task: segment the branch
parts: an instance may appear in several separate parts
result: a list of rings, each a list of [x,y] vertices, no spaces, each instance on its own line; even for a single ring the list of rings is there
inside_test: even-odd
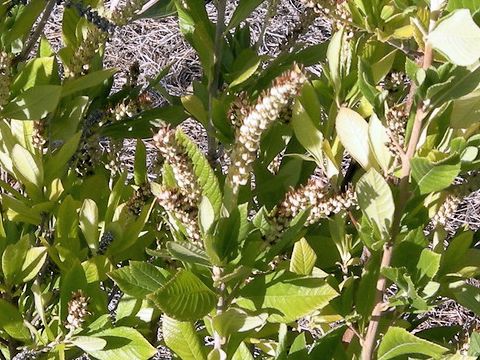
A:
[[[218,92],[221,67],[221,61],[223,49],[223,36],[225,29],[225,17],[227,0],[218,0],[217,7],[217,19],[214,45],[213,72],[210,79],[209,84],[208,115],[207,133],[208,139],[208,152],[207,156],[210,163],[214,168],[217,158],[217,144],[214,132],[213,119],[213,101]]]
[[[19,55],[14,59],[14,63],[18,63],[27,59],[31,51],[35,45],[39,38],[43,32],[45,26],[56,4],[56,0],[49,0],[44,11],[40,20],[35,30],[31,36],[28,42]]]
[[[219,315],[223,313],[225,309],[225,290],[226,288],[225,283],[220,280],[223,274],[223,269],[215,265],[212,270],[213,274],[212,278],[214,282],[218,284],[216,287],[218,297],[218,301],[216,307],[216,314]],[[214,336],[214,349],[221,353],[223,351],[222,348],[225,342],[225,338],[218,333],[216,329],[214,329],[213,338]]]
[[[398,201],[395,210],[390,235],[390,239],[384,246],[380,269],[390,266],[393,252],[393,246],[400,231],[400,222],[410,196],[409,183],[411,168],[410,162],[416,150],[420,136],[423,122],[427,114],[423,108],[424,103],[421,100],[417,105],[414,122],[406,153],[402,158],[401,178],[399,188]],[[386,287],[387,279],[380,273],[376,286],[375,304],[371,314],[370,320],[362,350],[361,360],[372,360],[376,344],[378,328],[384,307],[383,299]],[[425,45],[425,49],[422,68],[427,69],[432,65],[433,59],[433,50],[431,46],[427,41]],[[432,11],[430,15],[429,33],[433,30],[440,14],[440,11]]]

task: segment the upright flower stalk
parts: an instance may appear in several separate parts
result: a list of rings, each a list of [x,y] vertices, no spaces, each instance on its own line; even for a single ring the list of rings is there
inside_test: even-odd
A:
[[[175,218],[183,224],[187,233],[187,237],[193,241],[200,242],[200,231],[197,220],[198,216],[198,206],[201,200],[201,189],[196,179],[192,163],[188,157],[185,150],[177,141],[175,135],[175,130],[170,129],[168,126],[163,126],[158,132],[153,139],[156,146],[163,157],[171,167],[178,187],[174,188],[162,187],[161,191],[157,194],[157,199],[162,207],[173,214]]]
[[[260,145],[261,136],[280,116],[283,110],[288,106],[290,99],[296,96],[307,79],[299,66],[295,65],[292,69],[287,71],[275,79],[273,86],[263,94],[241,122],[241,126],[236,131],[235,141],[231,157],[231,164],[228,171],[226,183],[225,196],[227,200],[225,206],[229,212],[236,203],[240,186],[248,184],[253,163],[255,161]]]

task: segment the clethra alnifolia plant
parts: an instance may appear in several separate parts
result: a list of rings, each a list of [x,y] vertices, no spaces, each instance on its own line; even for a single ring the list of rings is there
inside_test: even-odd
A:
[[[280,13],[281,1],[219,0],[210,5],[198,0],[140,1],[113,4],[96,1],[0,1],[0,359],[59,359],[148,360],[166,351],[183,360],[244,359],[477,359],[480,355],[480,237],[473,221],[454,221],[479,190],[480,150],[480,51],[479,2],[450,0],[323,0],[293,1],[299,15],[271,55],[263,53],[264,42]],[[143,84],[140,65],[134,62],[119,81],[116,70],[104,67],[104,53],[117,28],[140,18],[154,17],[156,22],[173,15],[185,40],[196,51],[202,72],[186,96],[174,96],[162,86],[170,66]],[[63,8],[62,41],[58,50],[43,35],[55,9]],[[448,304],[454,304],[462,320],[446,324],[435,317]],[[185,135],[183,123],[187,119],[205,128],[206,138]],[[324,40],[314,27],[326,22],[330,35]],[[151,101],[156,91],[163,98],[159,105]]]

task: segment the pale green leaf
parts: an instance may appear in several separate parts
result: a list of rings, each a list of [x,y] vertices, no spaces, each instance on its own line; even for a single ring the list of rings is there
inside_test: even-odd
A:
[[[371,152],[369,142],[369,127],[367,122],[356,112],[350,109],[342,107],[337,114],[336,123],[336,130],[342,144],[349,153],[364,169],[368,170],[374,164],[373,159],[373,155]]]
[[[300,275],[310,275],[316,262],[317,258],[315,251],[312,249],[305,238],[301,238],[300,240],[295,243],[292,254],[290,264],[290,271]]]
[[[244,310],[236,308],[231,308],[214,317],[212,321],[214,329],[222,336],[228,336],[235,333],[244,332],[255,329],[259,329],[265,325],[268,317],[268,313],[261,313],[257,315],[248,313]]]
[[[450,125],[454,128],[468,128],[475,123],[479,121],[480,117],[480,91],[476,91],[457,99],[453,101],[453,106]]]
[[[111,77],[116,73],[117,69],[106,69],[93,72],[83,76],[72,79],[68,79],[63,86],[61,94],[62,97],[68,96],[73,94],[76,92],[82,91],[92,87],[98,86]]]
[[[181,261],[189,263],[193,263],[206,266],[211,266],[210,261],[205,251],[199,247],[192,243],[188,242],[178,242],[170,241],[165,244],[167,249],[173,257]]]
[[[16,172],[23,179],[34,185],[38,188],[41,188],[43,184],[43,180],[44,176],[43,172],[42,163],[35,157],[26,149],[20,145],[16,144],[13,148],[12,157],[13,165]]]
[[[97,250],[98,246],[98,237],[99,233],[98,222],[98,209],[97,205],[94,200],[89,199],[85,199],[79,213],[79,223],[80,227],[90,249]]]
[[[459,173],[460,171],[460,162],[458,156],[451,156],[435,163],[426,158],[416,157],[411,160],[412,176],[416,182],[419,190],[421,194],[425,194],[442,190],[451,185]]]
[[[24,254],[25,258],[22,266],[21,271],[17,279],[17,283],[22,283],[27,282],[33,279],[38,273],[41,269],[46,259],[47,255],[47,251],[46,247],[32,247]]]
[[[422,354],[434,359],[440,358],[442,354],[448,351],[448,349],[434,343],[424,340],[413,335],[406,331],[405,329],[397,327],[390,327],[387,332],[383,337],[378,350],[378,360],[386,360],[395,358],[402,355]]]
[[[97,359],[102,360],[130,360],[134,359],[139,360],[147,360],[156,354],[157,350],[135,329],[128,327],[116,327],[118,328],[106,329],[92,334],[92,336],[105,340],[107,344],[102,350],[84,349],[88,354]]]
[[[142,299],[146,296],[158,290],[166,281],[166,272],[155,266],[146,262],[134,261],[130,261],[130,264],[114,271],[109,273],[108,275],[119,287],[122,291],[129,295]]]
[[[91,351],[98,351],[104,349],[107,344],[107,341],[101,338],[94,337],[90,336],[77,336],[73,338],[72,337],[71,341],[73,344],[86,352]]]
[[[23,341],[30,341],[30,332],[24,324],[23,318],[19,311],[16,307],[5,300],[0,298],[0,329],[4,330],[8,335],[15,339]]]
[[[338,293],[323,279],[315,277],[301,276],[288,272],[280,271],[266,275],[257,277],[242,289],[236,301],[237,305],[249,310],[265,311],[268,310],[271,314],[268,321],[275,322],[291,322],[296,320],[326,306],[332,299],[338,296]]]
[[[359,205],[361,209],[367,217],[371,224],[376,226],[384,240],[388,238],[393,219],[393,215],[395,210],[395,206],[391,190],[385,179],[373,169],[370,169],[367,173],[362,176],[357,183],[356,192]]]
[[[377,116],[373,114],[370,119],[369,124],[369,142],[374,155],[379,165],[384,172],[387,173],[389,169],[393,159],[392,155],[386,144],[390,142],[385,128]]]
[[[183,360],[202,360],[206,359],[205,348],[203,342],[198,335],[192,322],[181,322],[167,316],[163,316],[162,321],[162,330],[165,344]]]
[[[480,58],[480,29],[473,20],[469,10],[465,9],[458,9],[439,23],[436,27],[428,36],[427,40],[434,48],[448,57],[454,65],[467,66],[473,64]]]
[[[319,129],[314,124],[312,120],[299,99],[294,103],[292,118],[292,126],[296,137],[300,143],[315,159],[320,166],[323,166],[323,153],[322,148],[323,140],[323,136]]]
[[[158,290],[154,293],[147,296],[148,299],[152,301],[158,307],[167,315],[181,321],[193,321],[202,317],[208,313],[214,308],[216,301],[215,293],[211,290],[196,276],[192,272],[182,269]]]
[[[21,120],[37,120],[41,119],[51,112],[54,111],[57,106],[60,99],[61,90],[62,90],[61,86],[49,85],[43,85],[41,86],[36,86],[29,89],[20,94],[7,105],[3,109],[0,115],[6,118]]]

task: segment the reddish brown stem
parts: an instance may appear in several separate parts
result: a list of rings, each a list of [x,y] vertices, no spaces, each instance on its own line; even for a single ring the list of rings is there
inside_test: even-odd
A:
[[[390,239],[384,246],[380,269],[390,266],[393,252],[393,246],[400,231],[400,225],[402,216],[409,198],[410,198],[409,180],[411,169],[410,161],[414,155],[420,138],[423,122],[427,114],[424,109],[424,104],[421,100],[417,105],[415,117],[407,149],[405,154],[402,158],[401,178],[399,188],[398,198],[393,219],[390,235]],[[380,273],[378,280],[377,279],[374,307],[372,311],[369,324],[362,349],[361,360],[372,360],[375,349],[379,324],[383,312],[384,306],[383,299],[387,283],[387,279]],[[425,70],[432,65],[433,59],[433,49],[427,40],[425,47],[422,66]],[[429,31],[432,31],[439,16],[439,11],[431,13]]]

